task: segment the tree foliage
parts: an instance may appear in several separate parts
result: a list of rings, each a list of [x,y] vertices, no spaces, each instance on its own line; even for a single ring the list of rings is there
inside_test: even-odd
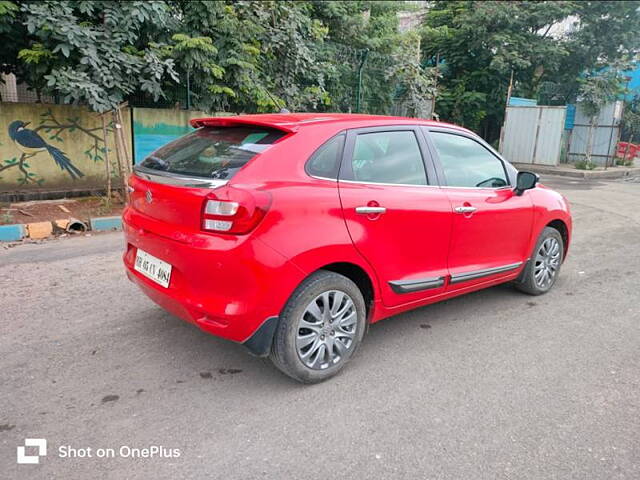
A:
[[[611,69],[588,75],[580,80],[581,84],[578,99],[582,108],[586,115],[592,118],[594,122],[603,107],[614,100],[621,91],[621,85],[622,79],[618,70],[614,69]]]
[[[399,93],[396,98],[401,100],[407,109],[404,113],[410,116],[425,117],[430,115],[432,100],[437,94],[437,82],[440,77],[438,67],[426,67],[420,64],[420,45],[418,36],[409,34],[402,42],[399,51],[394,56],[394,63],[387,69],[386,78],[395,80]]]
[[[276,1],[272,0],[242,1],[164,0],[119,2],[111,0],[84,1],[38,1],[0,0],[0,71],[11,72],[39,94],[53,95],[62,101],[88,105],[102,112],[133,96],[151,100],[163,98],[166,104],[189,105],[209,111],[260,112],[280,110],[352,111],[358,108],[373,113],[395,113],[394,106],[402,102],[407,112],[420,115],[437,87],[436,111],[441,118],[475,129],[489,140],[498,137],[510,77],[515,77],[513,94],[561,104],[576,99],[584,72],[595,72],[623,58],[631,58],[638,52],[640,24],[639,1],[430,1],[417,33],[399,33],[398,12],[417,8],[415,2],[387,1]]]
[[[443,76],[437,110],[442,117],[480,131],[489,140],[497,137],[503,114],[509,80],[512,72],[515,80],[514,95],[537,99],[543,86],[553,91],[560,103],[575,100],[580,86],[580,74],[598,69],[636,53],[640,44],[636,31],[640,28],[639,2],[519,1],[491,2],[463,1],[437,1],[428,12],[422,29],[424,60],[432,63],[438,54],[443,61],[442,68]]]
[[[154,31],[165,28],[173,21],[164,2],[147,2],[139,1],[122,3],[99,1],[44,1],[40,2],[25,2],[20,7],[22,24],[15,29],[25,28],[23,34],[27,41],[17,53],[17,61],[12,66],[19,80],[24,81],[39,93],[45,91],[58,95],[67,103],[85,103],[98,112],[109,110],[122,101],[137,88],[158,98],[162,93],[162,80],[167,77],[177,79],[173,66],[174,60],[165,56],[161,44],[152,41]]]
[[[623,133],[622,137],[631,142],[634,138],[636,139],[640,138],[640,96],[636,95],[632,99],[624,109],[622,121]]]

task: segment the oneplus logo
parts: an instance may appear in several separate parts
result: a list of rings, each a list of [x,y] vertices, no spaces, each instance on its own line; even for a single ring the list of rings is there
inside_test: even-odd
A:
[[[41,456],[46,456],[47,452],[47,443],[46,439],[35,439],[29,438],[25,439],[24,446],[17,446],[17,464],[39,464],[39,460]],[[26,447],[37,447],[37,455],[26,455]]]

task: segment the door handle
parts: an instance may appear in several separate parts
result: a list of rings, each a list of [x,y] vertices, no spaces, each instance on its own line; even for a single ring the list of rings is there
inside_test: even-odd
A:
[[[454,210],[457,213],[472,213],[476,211],[477,209],[476,207],[470,206],[457,206],[459,207],[455,207]]]
[[[356,213],[359,214],[363,214],[367,215],[374,214],[382,214],[386,212],[386,208],[385,207],[367,206],[360,206],[355,208]]]

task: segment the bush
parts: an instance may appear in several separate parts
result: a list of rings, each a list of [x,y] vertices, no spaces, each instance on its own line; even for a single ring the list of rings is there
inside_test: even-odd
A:
[[[592,170],[596,168],[597,166],[594,162],[583,159],[585,160],[580,160],[576,162],[575,163],[575,167],[576,169],[585,170]]]
[[[629,167],[633,166],[634,162],[634,158],[628,158],[626,159],[618,157],[614,160],[616,160],[616,165]]]

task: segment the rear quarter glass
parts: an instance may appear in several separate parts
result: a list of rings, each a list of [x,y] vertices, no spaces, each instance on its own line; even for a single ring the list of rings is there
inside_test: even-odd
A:
[[[152,153],[142,162],[141,166],[149,169],[186,176],[225,180],[231,179],[235,173],[253,158],[286,134],[282,131],[261,127],[204,127],[171,142]]]

